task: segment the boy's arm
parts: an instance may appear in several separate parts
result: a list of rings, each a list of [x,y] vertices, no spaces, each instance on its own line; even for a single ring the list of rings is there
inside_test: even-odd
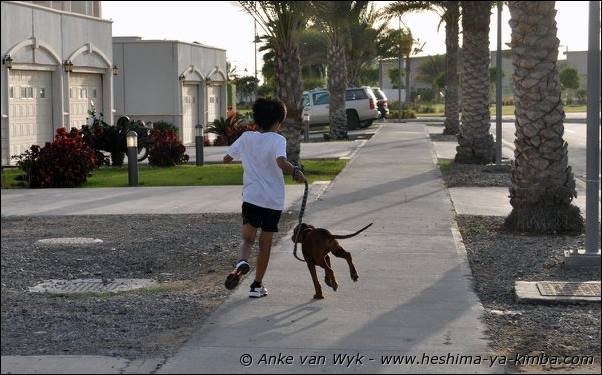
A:
[[[304,174],[299,170],[297,176],[294,176],[295,168],[295,166],[286,159],[286,157],[281,156],[276,159],[277,164],[284,174],[288,174],[293,176],[297,182],[303,182],[305,179]]]

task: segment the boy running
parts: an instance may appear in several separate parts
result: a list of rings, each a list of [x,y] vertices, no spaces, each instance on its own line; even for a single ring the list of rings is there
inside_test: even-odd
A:
[[[248,262],[258,229],[262,229],[259,238],[259,250],[257,261],[255,279],[250,288],[249,297],[258,298],[268,295],[268,291],[261,283],[267,269],[271,249],[273,234],[278,231],[278,223],[285,204],[285,190],[283,173],[292,175],[297,182],[303,182],[305,177],[298,167],[291,164],[286,158],[286,139],[277,133],[287,114],[286,107],[280,100],[259,98],[253,105],[253,117],[260,130],[244,132],[229,148],[223,162],[229,163],[236,159],[241,159],[244,171],[243,180],[242,209],[243,226],[239,260],[235,262],[234,269],[228,276],[225,283],[226,289],[233,289],[238,285],[241,276],[249,272],[250,266]]]

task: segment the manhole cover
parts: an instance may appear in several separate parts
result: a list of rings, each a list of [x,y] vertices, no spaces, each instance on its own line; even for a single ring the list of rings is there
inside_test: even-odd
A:
[[[536,284],[539,291],[542,296],[564,296],[587,297],[600,297],[601,293],[601,286],[600,282],[539,282]]]
[[[104,283],[102,279],[76,279],[74,280],[48,280],[33,287],[28,288],[30,292],[37,293],[64,294],[91,293],[118,292],[138,289],[157,284],[155,280],[149,279],[118,279],[108,280]]]
[[[65,238],[56,238],[42,239],[37,241],[36,244],[47,245],[86,245],[99,244],[103,242],[101,239],[90,238],[78,237],[69,237]]]

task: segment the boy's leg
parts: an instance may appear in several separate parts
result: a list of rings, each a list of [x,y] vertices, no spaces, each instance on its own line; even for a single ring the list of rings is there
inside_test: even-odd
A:
[[[254,244],[256,236],[257,228],[256,228],[249,224],[243,224],[241,232],[242,237],[242,241],[240,249],[240,259],[248,260],[250,258],[253,244]]]
[[[262,230],[262,231],[259,237],[259,251],[257,259],[255,282],[261,283],[267,269],[270,257],[272,241],[274,232],[267,232]]]
[[[229,274],[226,280],[225,285],[227,289],[234,289],[238,284],[242,275],[246,274],[250,269],[250,265],[248,264],[248,260],[251,254],[252,247],[255,241],[257,228],[256,228],[249,224],[244,224],[241,231],[242,242],[240,248],[240,259],[234,264],[235,269]]]

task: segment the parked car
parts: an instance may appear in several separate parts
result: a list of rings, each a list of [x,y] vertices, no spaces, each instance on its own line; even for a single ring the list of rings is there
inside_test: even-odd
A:
[[[385,94],[381,89],[377,87],[373,87],[372,90],[377,100],[377,106],[380,113],[379,118],[388,118],[389,114],[388,101],[388,99]]]
[[[379,118],[379,112],[377,108],[377,100],[375,95],[370,87],[355,87],[346,89],[346,106],[348,129],[351,130],[369,126],[373,123],[373,121]],[[329,123],[329,103],[330,95],[327,89],[317,89],[303,93],[303,101],[303,119],[308,113],[310,117],[310,125],[325,125]]]

